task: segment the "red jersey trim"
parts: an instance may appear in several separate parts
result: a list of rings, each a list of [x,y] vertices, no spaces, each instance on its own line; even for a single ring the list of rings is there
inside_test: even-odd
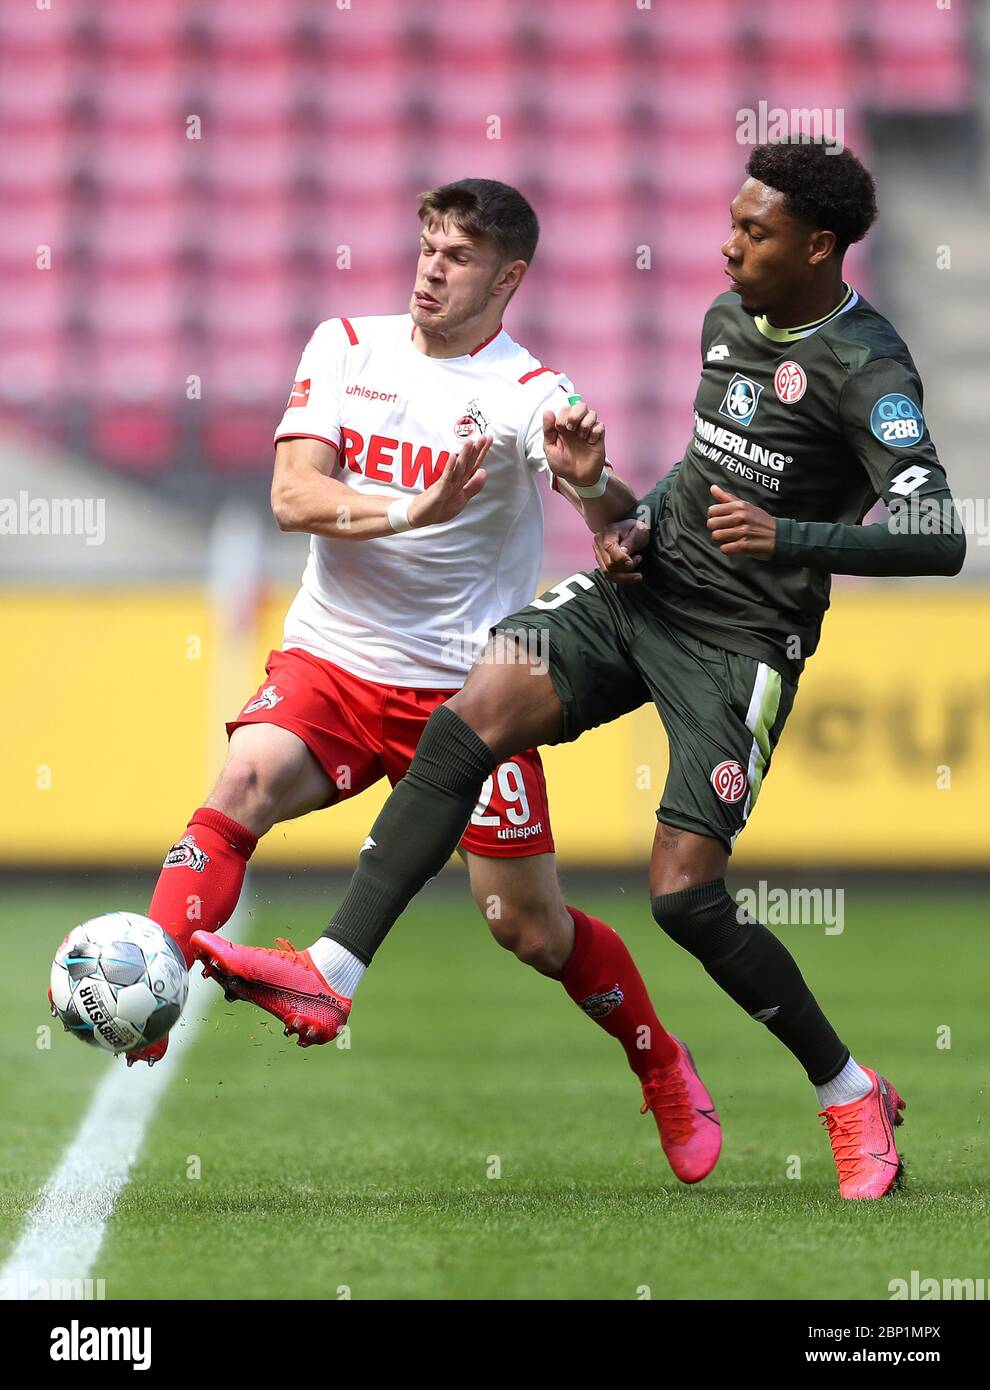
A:
[[[542,367],[524,374],[519,380],[519,384],[524,384],[530,380],[543,373],[549,372],[556,375],[563,375],[558,370],[548,367]]]
[[[328,445],[339,453],[339,445],[333,441],[317,435],[291,431],[278,434],[274,439],[273,444],[277,444],[280,440],[295,438],[304,438],[315,439]]]
[[[502,325],[500,324],[493,334],[472,350],[469,355],[474,356],[491,343],[502,331]]]
[[[503,330],[501,323],[493,334],[473,349],[468,355],[474,356],[495,340]],[[414,342],[416,327],[415,323],[411,329],[410,340]]]
[[[342,316],[341,321],[351,345],[358,345],[358,338],[354,329],[349,319]]]

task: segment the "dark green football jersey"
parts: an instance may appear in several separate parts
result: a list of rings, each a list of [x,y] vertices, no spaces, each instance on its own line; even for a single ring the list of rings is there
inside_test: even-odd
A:
[[[833,572],[868,574],[956,573],[965,548],[961,535],[932,535],[950,528],[929,525],[922,534],[908,524],[858,525],[879,496],[894,514],[907,505],[950,516],[953,503],[922,413],[922,384],[906,345],[885,317],[849,288],[840,306],[818,323],[784,331],[743,311],[737,293],[720,294],[705,316],[702,334],[702,376],[696,397],[694,434],[682,462],[642,501],[649,506],[652,536],[637,597],[658,606],[667,620],[718,646],[757,657],[794,680],[816,647]],[[706,526],[712,483],[778,517],[774,557],[770,562],[719,551]]]

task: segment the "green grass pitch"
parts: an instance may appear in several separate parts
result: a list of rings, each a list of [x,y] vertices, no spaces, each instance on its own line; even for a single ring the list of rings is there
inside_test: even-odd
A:
[[[202,1030],[177,1067],[112,1219],[92,1276],[105,1279],[107,1298],[665,1299],[669,1298],[886,1299],[894,1278],[990,1277],[986,982],[990,951],[985,904],[977,894],[849,889],[841,936],[810,926],[778,928],[856,1057],[887,1072],[909,1104],[899,1139],[909,1167],[905,1191],[881,1203],[842,1203],[811,1088],[796,1064],[764,1029],[742,1016],[693,961],[655,928],[637,877],[618,877],[569,895],[624,933],[650,985],[662,1018],[689,1043],[720,1110],[725,1139],[721,1163],[704,1185],[685,1189],[671,1175],[620,1049],[548,982],[498,950],[454,871],[415,902],[360,987],[349,1048],[297,1049],[261,1011],[215,997]],[[124,905],[144,910],[141,894],[126,900],[91,887],[5,891],[0,1161],[0,1260],[14,1244],[25,1212],[57,1162],[106,1067],[115,1065],[56,1030],[50,1049],[37,1046],[37,1029],[49,1022],[44,996],[50,955],[65,929],[89,915]],[[268,944],[277,933],[304,945],[326,919],[329,900],[296,887],[298,878],[248,893],[250,940]]]

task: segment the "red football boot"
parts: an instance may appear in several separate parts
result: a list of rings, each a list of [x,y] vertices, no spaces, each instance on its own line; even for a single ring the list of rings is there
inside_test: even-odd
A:
[[[160,1040],[145,1047],[128,1051],[123,1054],[127,1060],[128,1069],[137,1062],[146,1062],[150,1068],[165,1055],[168,1045],[169,1035],[167,1034]]]
[[[298,951],[287,941],[276,937],[278,949],[250,947],[233,942],[213,933],[197,930],[191,937],[192,950],[203,965],[204,974],[218,982],[229,999],[243,999],[254,1003],[283,1022],[286,1037],[296,1034],[300,1047],[331,1042],[347,1021],[352,1001],[331,989],[306,950]]]
[[[652,1112],[657,1124],[662,1147],[675,1174],[683,1183],[691,1184],[703,1180],[715,1167],[721,1151],[721,1128],[714,1103],[698,1073],[691,1053],[684,1043],[675,1038],[679,1055],[668,1067],[652,1069],[642,1080],[644,1100],[640,1113]]]
[[[840,1196],[849,1200],[879,1199],[894,1191],[902,1183],[904,1167],[897,1150],[893,1130],[902,1123],[902,1111],[907,1105],[890,1082],[869,1068],[863,1067],[872,1084],[870,1093],[859,1101],[827,1107],[819,1114],[828,1131],[838,1175]]]

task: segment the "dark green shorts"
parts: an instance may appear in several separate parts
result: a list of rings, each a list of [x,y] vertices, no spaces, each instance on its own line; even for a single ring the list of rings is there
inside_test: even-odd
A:
[[[613,586],[597,570],[573,575],[495,626],[504,633],[525,632],[529,654],[543,653],[564,712],[564,742],[574,741],[586,730],[618,718],[653,699],[669,741],[669,770],[657,816],[663,823],[720,839],[729,851],[754,806],[797,687],[765,662],[712,645],[668,623],[638,592],[639,586]]]

